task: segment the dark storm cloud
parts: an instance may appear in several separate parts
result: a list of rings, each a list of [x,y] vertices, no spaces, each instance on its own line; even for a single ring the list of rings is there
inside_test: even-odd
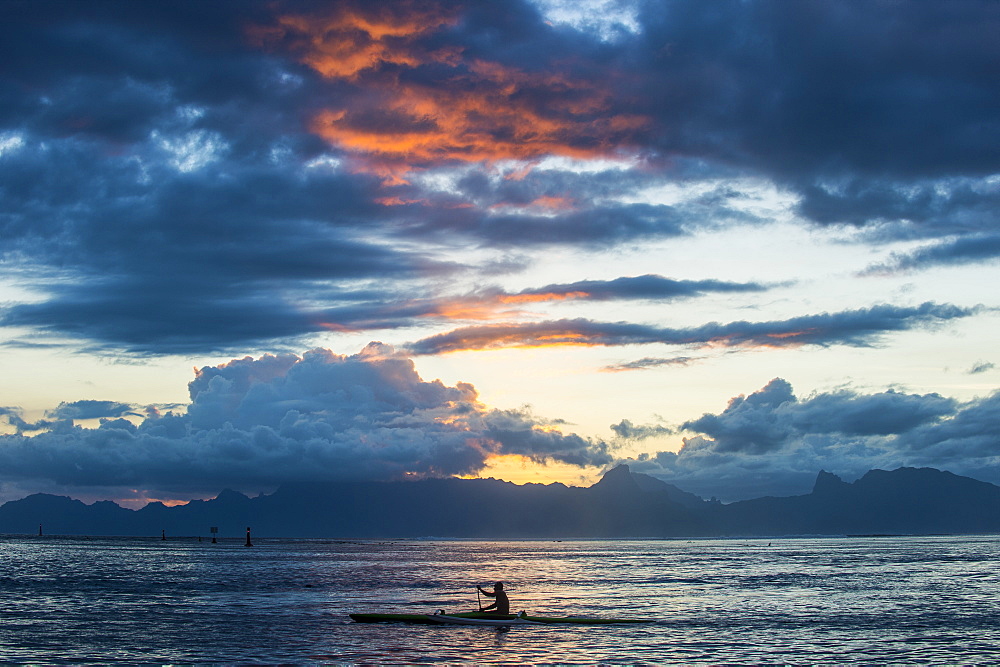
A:
[[[666,206],[637,195],[664,178],[689,183],[747,178],[773,182],[799,196],[801,214],[819,223],[880,224],[889,236],[959,237],[898,260],[898,269],[995,258],[998,100],[995,69],[1000,8],[996,3],[653,2],[638,5],[638,31],[612,41],[549,23],[528,2],[109,2],[4,2],[0,8],[0,232],[5,272],[39,296],[0,312],[0,324],[25,326],[103,347],[150,353],[210,351],[298,338],[326,327],[339,307],[354,307],[358,281],[393,283],[381,300],[405,300],[427,294],[425,279],[460,269],[419,250],[426,241],[509,249],[565,245],[592,248],[690,234],[697,229],[757,222],[738,202],[745,194],[729,185]],[[531,168],[551,156],[616,163],[594,174],[569,167]],[[432,187],[418,177],[447,168],[468,170],[450,187]],[[504,159],[524,162],[523,173],[488,178],[485,172]]]
[[[650,203],[646,190],[664,185],[663,165],[611,163],[579,173],[571,163],[543,168],[524,167],[522,173],[465,168],[448,180],[446,191],[432,181],[415,178],[413,184],[393,187],[393,195],[380,200],[394,205],[390,213],[394,228],[407,238],[453,241],[456,234],[478,241],[482,245],[490,248],[568,246],[594,249],[646,240],[675,238],[732,225],[763,224],[766,220],[748,211],[746,204],[755,197],[755,186],[727,183],[726,178],[739,179],[741,172],[719,166],[706,175],[704,165],[681,159],[669,167],[669,180],[682,187],[697,186],[672,204]]]
[[[0,22],[6,49],[0,96],[0,231],[5,242],[0,250],[10,275],[43,298],[0,310],[0,323],[82,340],[94,346],[150,353],[227,350],[280,339],[288,341],[323,328],[317,304],[338,304],[344,283],[377,278],[406,279],[440,274],[456,267],[372,238],[364,229],[385,208],[372,202],[375,180],[338,170],[331,149],[309,132],[302,117],[324,91],[309,82],[312,70],[260,51],[247,37],[248,26],[273,19],[272,9],[259,3],[30,3],[12,2],[0,9],[13,20]]]
[[[49,431],[29,437],[22,434],[0,436],[0,480],[13,483],[36,480],[71,488],[142,488],[152,493],[183,495],[214,494],[226,486],[253,491],[296,480],[397,479],[406,476],[444,476],[477,472],[491,454],[516,454],[539,461],[558,461],[579,465],[603,465],[610,462],[606,444],[549,429],[551,424],[525,411],[501,411],[485,409],[472,386],[463,382],[451,387],[419,378],[411,361],[374,342],[356,355],[342,356],[318,348],[305,354],[240,358],[218,366],[200,368],[189,386],[191,401],[185,414],[153,412],[137,426],[123,419],[105,419],[99,428],[82,428],[67,420],[48,425]],[[54,412],[72,419],[127,413],[125,406],[99,401],[80,401],[59,406]],[[18,411],[4,407],[0,413],[17,427]]]
[[[715,450],[722,452],[764,453],[784,447],[792,437],[804,433],[838,433],[847,436],[877,436],[899,434],[952,413],[957,401],[934,394],[919,396],[890,392],[867,396],[862,400],[852,393],[822,394],[800,403],[795,397],[788,381],[776,379],[759,391],[732,399],[724,412],[718,415],[705,415],[682,425],[683,429],[704,434],[713,440]]]
[[[444,232],[460,232],[481,240],[484,245],[501,248],[555,245],[573,245],[583,247],[600,247],[639,239],[680,237],[688,234],[691,217],[671,206],[644,204],[608,204],[583,210],[560,212],[545,210],[507,212],[501,208],[493,214],[474,209],[457,209],[421,217],[405,230],[408,235],[438,235]]]
[[[960,232],[963,211],[981,210],[989,194],[969,192],[940,195],[953,177],[979,178],[996,173],[1000,151],[1000,92],[994,84],[1000,52],[995,35],[1000,22],[1000,5],[974,1],[946,3],[732,1],[719,3],[649,2],[641,4],[642,37],[635,52],[649,85],[649,113],[658,118],[658,144],[664,151],[695,154],[761,171],[802,195],[801,212],[817,221],[861,224],[878,219],[905,217],[924,222],[944,203],[953,209],[934,222],[942,234],[948,227]],[[981,224],[996,227],[995,208]]]
[[[696,435],[686,438],[680,451],[644,455],[634,462],[635,469],[659,476],[697,494],[729,501],[767,495],[807,494],[819,470],[831,471],[848,478],[856,478],[873,468],[892,469],[903,466],[940,468],[994,483],[1000,481],[1000,443],[997,417],[1000,393],[964,403],[936,394],[910,394],[894,391],[869,394],[846,390],[797,398],[788,382],[779,378],[750,395],[734,397],[720,414],[706,414],[679,427]]]
[[[89,3],[56,0],[44,2],[4,2],[3,40],[5,45],[3,104],[0,119],[7,127],[16,127],[41,136],[86,138],[111,142],[119,148],[145,140],[151,132],[177,125],[177,111],[198,114],[201,129],[225,131],[239,152],[266,149],[277,133],[297,133],[298,113],[294,104],[307,102],[306,90],[287,81],[299,73],[248,44],[245,34],[247,25],[270,18],[271,12],[264,4],[223,1],[209,4],[188,1],[129,3],[101,1]]]
[[[318,315],[301,305],[319,294],[336,303],[339,291],[329,283],[387,277],[404,279],[452,270],[448,264],[365,240],[353,228],[382,208],[367,201],[365,181],[301,164],[233,159],[226,138],[191,129],[179,146],[162,149],[152,140],[126,154],[109,154],[101,143],[79,138],[52,140],[25,134],[0,157],[0,187],[5,205],[0,221],[5,243],[1,251],[15,277],[48,297],[42,301],[11,306],[0,315],[3,324],[30,326],[53,333],[84,338],[97,344],[148,352],[231,349],[245,343],[299,336],[320,329]],[[163,150],[179,163],[165,163],[156,153]]]
[[[975,314],[979,308],[963,308],[946,304],[925,303],[917,307],[876,306],[864,309],[798,317],[782,321],[714,323],[683,329],[666,328],[621,322],[598,322],[582,319],[524,323],[476,325],[428,337],[405,346],[411,354],[438,354],[458,351],[565,345],[613,346],[657,343],[675,345],[729,347],[781,347],[846,345],[863,346],[875,345],[889,332],[931,327]]]

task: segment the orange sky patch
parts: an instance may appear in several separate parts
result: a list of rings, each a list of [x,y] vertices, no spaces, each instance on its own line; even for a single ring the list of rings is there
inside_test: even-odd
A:
[[[318,322],[317,326],[321,327],[328,330],[343,333],[357,333],[365,330],[366,326],[350,326],[334,322]]]
[[[484,478],[493,478],[505,480],[517,484],[539,483],[544,484],[559,482],[582,486],[588,486],[599,480],[602,474],[602,469],[594,467],[583,467],[552,461],[541,464],[521,455],[490,455],[486,461],[486,466],[475,475],[463,475],[465,479]]]
[[[456,299],[444,301],[438,304],[434,310],[427,313],[427,317],[440,317],[455,320],[487,320],[509,315],[509,312],[498,313],[493,302],[489,300],[484,301],[471,299]]]

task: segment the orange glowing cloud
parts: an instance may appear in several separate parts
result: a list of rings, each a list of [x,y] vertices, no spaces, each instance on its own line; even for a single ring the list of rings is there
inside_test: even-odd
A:
[[[375,199],[376,203],[383,206],[400,206],[416,204],[424,204],[428,203],[426,199],[405,199],[395,196],[383,197]]]
[[[785,348],[809,345],[826,346],[838,344],[857,346],[870,344],[886,333],[938,325],[940,321],[969,316],[978,309],[962,309],[927,303],[918,307],[906,308],[882,305],[867,309],[804,316],[783,321],[757,322],[738,321],[725,324],[714,322],[693,328],[675,329],[625,322],[602,322],[579,318],[543,322],[490,324],[469,326],[430,336],[406,345],[409,355],[441,354],[463,351],[570,345],[607,346],[658,344],[708,347]]]
[[[501,307],[510,304],[521,304],[542,303],[572,299],[585,299],[591,296],[586,292],[578,291],[556,292],[509,294],[502,292],[490,292],[469,296],[446,298],[420,302],[421,317],[433,317],[451,320],[467,320],[483,321],[523,314],[522,312]]]
[[[492,324],[472,326],[433,336],[416,344],[410,349],[410,353],[419,354],[427,353],[424,349],[430,350],[435,354],[475,350],[522,349],[570,346],[599,346],[609,344],[598,335],[591,334],[564,323],[549,322],[536,324]]]
[[[572,210],[576,207],[572,199],[564,197],[544,196],[533,201],[531,206],[556,211],[556,210],[567,211]]]
[[[344,106],[321,111],[312,119],[311,131],[354,155],[356,169],[380,175],[390,184],[402,184],[408,171],[447,162],[489,162],[507,159],[531,161],[549,155],[584,159],[608,156],[629,145],[629,137],[648,124],[644,116],[611,113],[612,91],[591,77],[578,80],[559,72],[531,72],[495,62],[465,57],[460,47],[427,46],[427,38],[458,22],[459,16],[432,3],[401,2],[382,6],[339,10],[331,16],[283,16],[274,27],[256,31],[260,40],[292,50],[303,62],[327,78],[355,85]],[[561,208],[565,201],[537,201],[540,207]]]
[[[333,6],[322,16],[303,16],[287,15],[279,17],[275,26],[251,28],[251,36],[259,43],[271,44],[281,42],[300,55],[300,60],[326,77],[354,80],[365,71],[375,69],[387,64],[414,67],[427,62],[452,62],[460,55],[455,49],[422,50],[416,38],[434,32],[443,26],[455,23],[457,18],[444,12],[439,6],[400,2],[394,6],[368,7]]]
[[[534,200],[527,204],[515,204],[504,202],[499,203],[489,206],[490,210],[496,212],[519,211],[531,211],[538,213],[565,212],[575,210],[575,201],[567,197],[543,196]]]
[[[501,303],[530,303],[554,301],[569,299],[584,299],[590,297],[589,293],[582,291],[572,291],[559,293],[555,292],[541,293],[530,293],[506,295],[499,296],[498,299]]]
[[[482,301],[470,299],[457,298],[459,299],[441,300],[436,303],[424,313],[423,317],[435,317],[452,320],[487,320],[509,315],[511,313],[497,313],[494,304],[489,301]]]

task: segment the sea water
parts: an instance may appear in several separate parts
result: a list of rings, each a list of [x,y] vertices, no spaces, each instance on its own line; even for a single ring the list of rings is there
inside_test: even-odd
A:
[[[719,540],[542,541],[344,541],[256,539],[253,548],[236,541],[173,539],[34,537],[0,535],[0,661],[56,663],[353,663],[764,664],[880,663],[963,664],[1000,663],[1000,537],[880,537]],[[649,625],[483,627],[353,623],[350,612],[423,613],[477,609],[477,584],[487,589],[496,581],[504,581],[513,608],[536,615],[656,618]]]

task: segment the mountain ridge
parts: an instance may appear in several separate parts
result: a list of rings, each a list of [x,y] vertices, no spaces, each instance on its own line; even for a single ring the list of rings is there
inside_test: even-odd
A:
[[[645,538],[865,534],[1000,533],[1000,487],[932,468],[899,468],[892,471],[872,470],[850,484],[828,471],[819,471],[812,492],[799,496],[758,498],[726,504],[702,499],[664,481],[621,465],[608,471],[591,487],[573,487],[560,484],[517,484],[495,479],[436,478],[401,482],[358,482],[285,484],[271,494],[251,498],[227,488],[214,498],[171,507],[155,502],[135,511],[106,500],[89,505],[65,496],[36,494],[0,505],[0,533],[35,534],[41,525],[47,534],[84,535],[209,535],[209,527],[219,527],[220,536],[241,537],[249,525],[260,536],[351,539],[441,537],[468,538]]]

